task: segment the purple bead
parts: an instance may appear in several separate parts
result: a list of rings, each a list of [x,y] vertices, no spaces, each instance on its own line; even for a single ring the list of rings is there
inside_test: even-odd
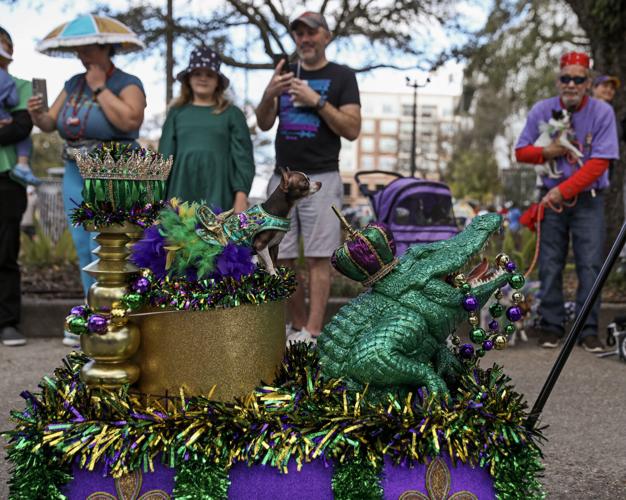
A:
[[[483,342],[482,346],[485,351],[490,351],[493,347],[493,341],[489,339],[488,339]]]
[[[513,306],[509,308],[508,308],[506,312],[506,316],[511,322],[515,322],[520,320],[523,316],[523,314],[521,310],[518,306]]]
[[[142,294],[147,292],[150,286],[150,283],[148,279],[144,277],[140,277],[142,278],[137,279],[135,283],[134,284],[134,288],[138,293],[142,293]]]
[[[84,306],[76,306],[72,308],[70,312],[71,315],[84,317],[86,315],[86,311]]]
[[[499,329],[499,325],[498,321],[494,319],[489,323],[488,328],[492,331],[496,331]]]
[[[462,303],[462,305],[465,310],[470,312],[479,309],[479,304],[478,300],[475,296],[471,295],[467,295],[469,296],[464,297]]]
[[[106,332],[107,328],[107,323],[108,323],[107,319],[103,316],[96,314],[89,317],[88,324],[88,330],[93,333],[102,333]]]
[[[508,272],[512,272],[516,270],[517,268],[516,264],[512,261],[510,261],[505,264],[505,268]]]
[[[462,357],[467,359],[471,358],[474,354],[474,347],[470,344],[463,344],[459,349],[459,353]]]

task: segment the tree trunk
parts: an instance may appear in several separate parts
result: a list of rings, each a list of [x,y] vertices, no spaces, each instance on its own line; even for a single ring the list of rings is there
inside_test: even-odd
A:
[[[166,37],[166,107],[172,99],[173,95],[173,82],[174,84],[173,71],[174,64],[173,57],[173,42],[174,38],[173,13],[173,0],[167,0],[167,4],[166,25],[165,29]]]
[[[626,83],[626,36],[624,35],[626,26],[626,14],[620,6],[621,2],[616,0],[604,0],[600,2],[591,2],[587,0],[566,0],[577,15],[580,24],[585,31],[590,41],[594,70],[599,74],[607,74],[617,76],[622,83]],[[622,151],[626,151],[625,134],[621,126],[626,116],[626,93],[623,88],[617,92],[613,102],[618,124],[618,132],[620,144],[620,158],[614,162],[611,179],[611,185],[607,193],[605,209],[607,228],[607,237],[605,246],[606,254],[615,240],[624,221],[624,171],[626,164]]]

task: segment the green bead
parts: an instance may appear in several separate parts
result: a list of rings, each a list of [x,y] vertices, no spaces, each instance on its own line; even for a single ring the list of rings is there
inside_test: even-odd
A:
[[[523,275],[519,273],[514,273],[509,277],[508,281],[511,287],[515,289],[520,289],[524,286],[525,282],[525,279]]]
[[[87,325],[87,320],[80,316],[76,316],[72,318],[67,322],[71,333],[79,335],[87,333],[88,330]]]
[[[503,315],[504,311],[504,307],[499,303],[496,302],[489,307],[489,311],[491,315],[493,318],[497,318]]]
[[[481,328],[474,328],[470,333],[470,338],[473,343],[478,344],[482,343],[486,338],[486,332]]]
[[[465,284],[461,285],[461,291],[466,294],[471,292],[472,289],[470,284],[468,283],[463,283]]]
[[[127,306],[130,310],[135,310],[143,303],[143,298],[141,294],[135,293],[129,293],[124,296],[123,301]]]
[[[516,330],[516,329],[515,325],[511,324],[507,324],[505,327],[505,333],[508,335],[512,335]]]
[[[486,352],[485,349],[481,348],[480,348],[476,350],[476,355],[481,358],[485,356]]]

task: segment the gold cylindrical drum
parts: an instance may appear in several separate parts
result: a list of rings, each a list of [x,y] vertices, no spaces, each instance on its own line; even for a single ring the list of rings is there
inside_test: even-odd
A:
[[[187,396],[208,394],[215,385],[211,399],[231,402],[233,397],[247,394],[262,382],[271,383],[282,360],[285,349],[285,315],[283,302],[271,302],[258,305],[246,305],[230,308],[199,311],[160,313],[133,318],[140,321],[141,345],[137,355],[141,374],[137,386],[142,393],[156,397],[179,396],[181,387]]]

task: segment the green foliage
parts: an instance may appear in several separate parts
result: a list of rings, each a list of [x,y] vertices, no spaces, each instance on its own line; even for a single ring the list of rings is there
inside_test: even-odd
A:
[[[468,198],[477,200],[483,204],[491,203],[495,194],[501,192],[501,184],[498,175],[498,167],[493,155],[489,150],[469,149],[455,152],[449,165],[447,179],[454,195],[457,199]]]
[[[20,252],[20,262],[24,265],[39,267],[62,264],[77,263],[77,258],[70,231],[67,229],[62,233],[56,245],[43,231],[40,223],[35,221],[35,235],[30,239],[26,234],[22,233],[21,237]]]

